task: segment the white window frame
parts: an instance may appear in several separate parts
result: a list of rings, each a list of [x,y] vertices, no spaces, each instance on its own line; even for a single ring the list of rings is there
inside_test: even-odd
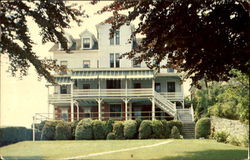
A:
[[[91,37],[82,37],[81,40],[81,49],[91,49],[92,44],[91,39]],[[88,47],[84,47],[84,39],[89,39],[89,47],[87,48]]]
[[[90,60],[83,60],[83,64],[83,68],[90,68],[90,64]],[[88,62],[88,64],[89,62],[88,67],[84,67],[85,66],[85,62]]]

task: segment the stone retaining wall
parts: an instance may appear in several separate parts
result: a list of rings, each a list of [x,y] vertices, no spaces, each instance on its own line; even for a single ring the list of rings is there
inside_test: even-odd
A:
[[[249,132],[249,125],[244,124],[237,120],[231,120],[223,118],[216,117],[212,116],[214,117],[211,117],[211,131],[217,132],[224,131],[228,133],[232,136],[237,137],[235,138],[241,139],[245,136],[247,136]]]

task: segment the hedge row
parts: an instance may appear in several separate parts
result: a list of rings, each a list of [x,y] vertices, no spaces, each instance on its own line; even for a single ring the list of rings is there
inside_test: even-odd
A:
[[[0,130],[0,146],[2,146],[15,143],[20,141],[31,140],[32,140],[32,129],[28,129],[24,127],[1,127]]]
[[[64,140],[68,139],[68,140],[72,139],[81,140],[115,139],[148,139],[153,138],[157,139],[170,138],[180,138],[180,134],[182,133],[182,122],[178,121],[154,120],[153,121],[149,120],[139,120],[117,121],[113,121],[109,120],[107,121],[103,121],[87,119],[83,119],[83,120],[70,123],[65,122],[61,121],[46,121],[42,130],[41,139],[44,140]]]

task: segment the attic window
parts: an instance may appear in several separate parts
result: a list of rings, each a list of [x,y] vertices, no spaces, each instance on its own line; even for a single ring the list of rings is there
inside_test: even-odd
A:
[[[90,48],[90,38],[83,38],[83,48]]]

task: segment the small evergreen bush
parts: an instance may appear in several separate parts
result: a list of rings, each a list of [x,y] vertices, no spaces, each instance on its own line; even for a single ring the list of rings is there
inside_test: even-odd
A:
[[[148,120],[143,120],[140,125],[139,130],[139,139],[147,139],[151,138],[152,132],[152,121]]]
[[[70,140],[71,138],[71,127],[69,123],[61,121],[62,122],[60,122],[56,125],[55,132],[55,139],[58,140]]]
[[[227,137],[229,136],[228,133],[224,132],[226,131],[221,131],[219,132],[215,132],[215,133],[214,137],[217,142],[222,142],[226,143],[227,141]]]
[[[124,139],[124,135],[123,130],[124,129],[123,122],[121,121],[115,121],[113,125],[113,131],[116,137],[116,139]]]
[[[99,120],[94,120],[92,123],[93,129],[93,133],[94,139],[97,139],[95,140],[100,139],[104,139],[106,138],[104,126],[104,122],[103,122]]]
[[[159,120],[153,120],[152,123],[152,138],[160,139],[164,138],[164,130],[162,122]]]
[[[53,140],[55,139],[55,135],[56,125],[60,122],[58,121],[46,121],[44,126],[42,130],[41,139],[44,140]]]
[[[171,138],[176,139],[180,139],[180,134],[179,129],[175,126],[173,126],[171,130]]]
[[[211,132],[210,129],[211,131],[210,126],[211,128],[211,123],[209,118],[201,118],[201,119],[197,121],[195,128],[196,139],[197,138],[203,138],[201,137],[205,138],[208,138]]]
[[[135,137],[137,133],[137,125],[136,121],[132,120],[128,120],[123,123],[124,127],[124,137],[127,139],[131,139],[135,138]]]
[[[71,132],[71,137],[74,141],[75,137],[75,133],[77,125],[78,125],[79,121],[72,121],[74,122],[70,122]]]
[[[109,134],[108,132],[107,139],[108,140],[113,140],[117,139],[114,132],[110,132]]]
[[[182,134],[183,134],[182,128],[183,126],[182,122],[178,120],[170,120],[172,121],[168,121],[168,123],[170,130],[174,127],[172,126],[176,126],[178,129],[181,135]]]
[[[113,131],[113,125],[114,121],[112,120],[109,120],[105,121],[104,127],[105,133],[105,138],[108,134],[109,133]]]
[[[89,119],[82,119],[78,124],[76,128],[75,135],[75,139],[78,140],[89,140],[93,139],[93,133],[92,124],[92,120],[88,118]]]
[[[163,134],[164,138],[170,138],[171,131],[170,126],[168,122],[169,121],[163,120],[161,121],[163,125]]]

